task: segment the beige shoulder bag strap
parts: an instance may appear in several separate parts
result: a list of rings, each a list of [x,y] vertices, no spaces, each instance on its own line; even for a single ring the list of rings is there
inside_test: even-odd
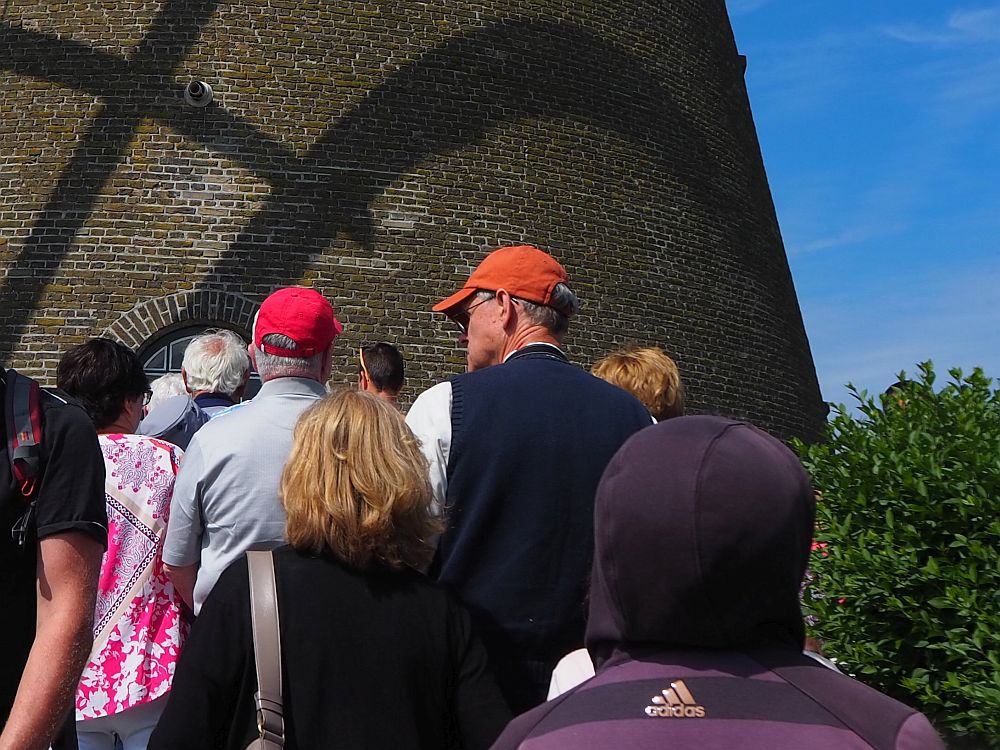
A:
[[[255,696],[257,723],[260,736],[249,745],[247,750],[281,750],[284,745],[284,730],[281,673],[280,632],[273,558],[271,551],[248,551],[248,562],[253,637],[258,690]]]

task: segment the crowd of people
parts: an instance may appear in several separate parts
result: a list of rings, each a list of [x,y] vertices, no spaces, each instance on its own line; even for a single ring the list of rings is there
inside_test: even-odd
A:
[[[98,338],[69,348],[59,363],[56,391],[44,391],[10,370],[3,380],[4,430],[0,512],[12,535],[0,539],[0,596],[8,615],[10,654],[0,672],[0,750],[55,748],[295,748],[596,750],[600,748],[943,748],[924,716],[803,653],[805,634],[798,598],[812,539],[815,495],[797,458],[781,442],[742,420],[684,415],[683,388],[676,363],[657,347],[633,347],[611,354],[588,371],[571,362],[562,345],[579,305],[563,265],[535,246],[513,246],[489,253],[460,289],[433,307],[454,323],[468,370],[422,392],[402,415],[403,355],[389,342],[360,347],[357,383],[328,391],[335,341],[343,329],[328,299],[309,288],[282,288],[263,300],[248,344],[231,331],[208,331],[189,342],[180,374],[148,383],[137,355],[120,343]],[[263,385],[252,399],[242,400],[254,367]]]

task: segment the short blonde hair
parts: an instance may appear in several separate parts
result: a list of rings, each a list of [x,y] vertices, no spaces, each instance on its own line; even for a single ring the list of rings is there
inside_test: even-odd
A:
[[[287,515],[286,538],[295,549],[317,553],[330,552],[344,563],[359,570],[382,564],[396,569],[406,566],[420,568],[428,562],[433,551],[429,541],[441,529],[431,510],[432,493],[426,463],[415,438],[395,408],[370,394],[353,390],[341,390],[322,399],[303,413],[295,429],[292,451],[281,478],[281,499]]]
[[[592,369],[594,375],[629,392],[645,405],[652,415],[659,421],[683,415],[684,411],[683,387],[676,363],[658,347],[630,347],[609,355],[595,364]]]

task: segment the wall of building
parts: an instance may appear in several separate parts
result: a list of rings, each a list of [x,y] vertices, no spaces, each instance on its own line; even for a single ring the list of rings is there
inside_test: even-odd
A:
[[[464,359],[447,322],[428,308],[454,289],[490,248],[528,242],[547,249],[565,264],[584,306],[568,340],[573,359],[586,364],[626,342],[658,343],[679,361],[695,409],[746,416],[783,436],[815,434],[825,414],[767,185],[733,37],[722,0],[592,2],[580,0],[460,0],[396,1],[184,0],[91,2],[4,0],[0,16],[0,357],[46,380],[65,346],[105,332],[147,350],[162,333],[196,322],[245,326],[255,304],[276,286],[306,283],[328,295],[347,327],[337,360],[339,380],[354,377],[356,345],[380,338],[405,350],[412,392],[461,369]],[[192,78],[212,85],[215,101],[203,109],[187,105],[181,93]]]

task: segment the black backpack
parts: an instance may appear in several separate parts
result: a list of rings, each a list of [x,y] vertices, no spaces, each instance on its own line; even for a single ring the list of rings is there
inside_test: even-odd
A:
[[[5,397],[4,410],[7,441],[7,454],[12,476],[29,506],[12,531],[14,536],[22,546],[30,526],[34,508],[34,496],[37,490],[40,472],[40,452],[42,436],[42,417],[39,385],[33,380],[10,369],[4,374],[5,386]]]

